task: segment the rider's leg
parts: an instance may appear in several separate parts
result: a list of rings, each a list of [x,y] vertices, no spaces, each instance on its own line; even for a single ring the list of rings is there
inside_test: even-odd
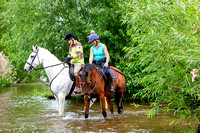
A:
[[[81,91],[80,87],[78,83],[79,83],[79,78],[77,73],[79,72],[82,66],[81,64],[74,64],[74,71],[75,79],[77,87],[76,86],[75,92],[81,92]]]
[[[104,71],[108,79],[109,83],[109,87],[111,92],[115,92],[113,82],[112,76],[110,72],[109,67],[104,67]]]

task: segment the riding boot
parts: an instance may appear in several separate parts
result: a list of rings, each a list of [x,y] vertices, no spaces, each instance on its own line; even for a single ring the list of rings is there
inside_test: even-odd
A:
[[[79,76],[77,76],[79,75],[75,76],[76,88],[74,92],[77,93],[81,93],[81,90],[79,82]]]
[[[115,89],[114,88],[112,76],[110,76],[112,75],[108,76],[109,85],[110,91],[111,92],[115,92]]]

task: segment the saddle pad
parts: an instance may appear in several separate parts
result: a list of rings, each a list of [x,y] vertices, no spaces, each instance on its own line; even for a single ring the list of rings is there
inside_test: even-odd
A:
[[[111,75],[113,79],[113,82],[117,80],[117,77],[113,70],[110,70]]]
[[[108,79],[106,78],[103,70],[103,69],[99,67],[97,67],[97,71],[101,73],[102,74],[105,81]],[[113,73],[115,72],[110,69],[111,77],[112,75],[113,82],[117,80],[117,77],[115,73]]]

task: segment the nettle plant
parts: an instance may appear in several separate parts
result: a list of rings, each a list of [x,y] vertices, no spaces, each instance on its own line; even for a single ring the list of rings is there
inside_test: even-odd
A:
[[[16,72],[14,70],[14,66],[12,65],[11,64],[8,59],[4,54],[0,52],[0,84],[1,82],[0,87],[4,87],[9,85],[17,83],[16,82],[16,76],[15,78]]]

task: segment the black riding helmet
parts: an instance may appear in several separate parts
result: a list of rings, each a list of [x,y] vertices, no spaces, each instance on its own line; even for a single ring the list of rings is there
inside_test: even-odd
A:
[[[69,40],[73,38],[75,39],[75,36],[71,33],[67,33],[64,40]]]

